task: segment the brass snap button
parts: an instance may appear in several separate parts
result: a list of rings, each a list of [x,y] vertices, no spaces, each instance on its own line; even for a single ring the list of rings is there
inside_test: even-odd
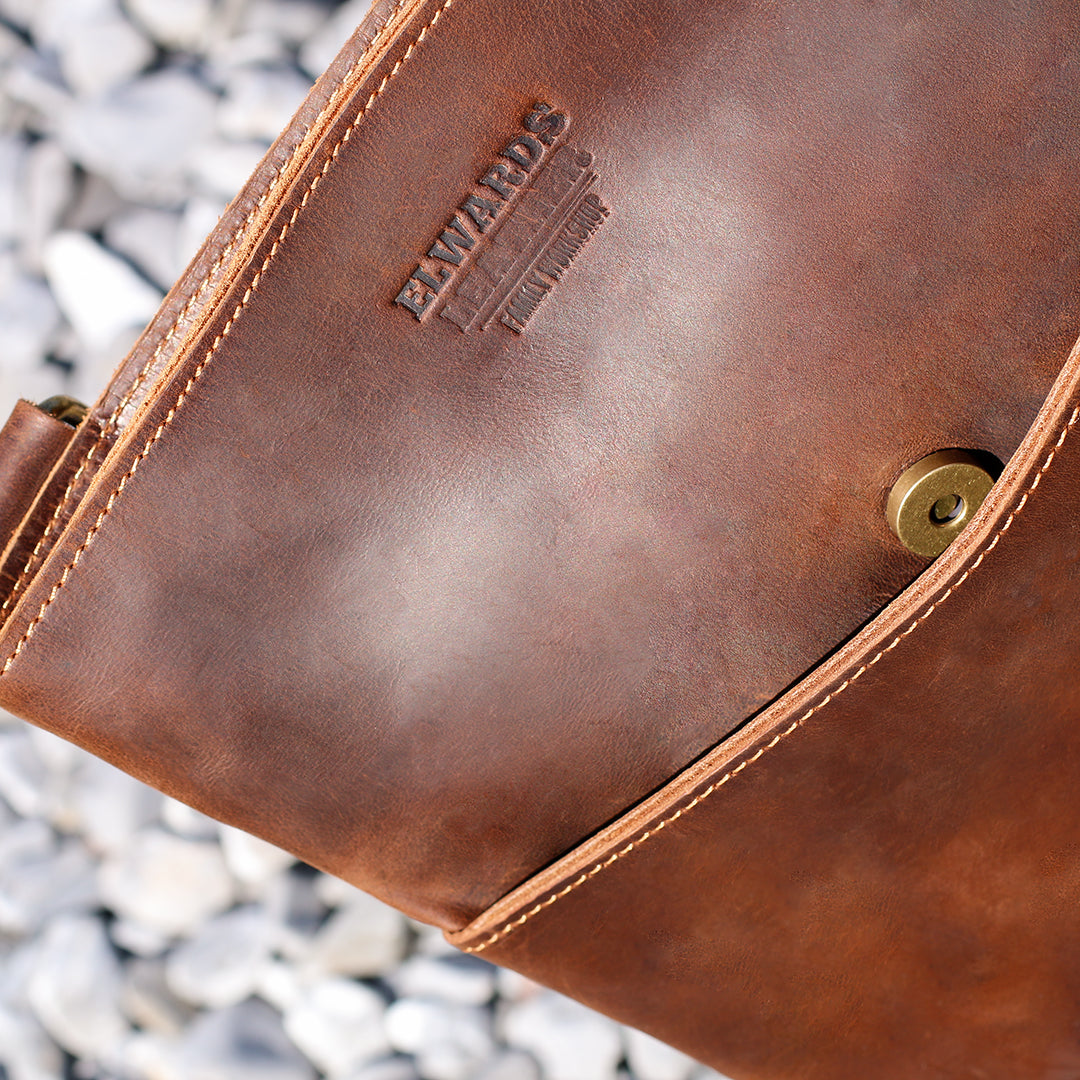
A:
[[[993,455],[978,451],[947,449],[930,454],[909,467],[895,483],[889,495],[886,510],[890,527],[907,549],[922,556],[934,558],[944,552],[981,506],[1001,470],[1001,465]]]
[[[40,410],[74,428],[79,426],[90,410],[86,405],[70,397],[63,395],[58,395],[49,398],[38,405]]]

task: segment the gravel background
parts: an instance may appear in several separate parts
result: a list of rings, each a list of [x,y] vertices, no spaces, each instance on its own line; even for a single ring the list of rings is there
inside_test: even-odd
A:
[[[447,947],[439,934],[264,844],[155,793],[69,745],[0,713],[0,1080],[51,1080],[61,1077],[167,1080],[540,1080],[716,1080],[719,1074],[546,990]],[[367,9],[361,0],[0,0],[0,412],[6,417],[18,396],[38,400],[62,392],[91,402],[228,202]]]

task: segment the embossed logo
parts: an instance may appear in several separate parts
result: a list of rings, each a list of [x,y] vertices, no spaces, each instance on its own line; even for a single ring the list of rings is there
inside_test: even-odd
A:
[[[591,154],[562,143],[570,121],[547,104],[536,104],[523,123],[524,131],[512,140],[469,193],[394,300],[422,322],[436,314],[465,330],[485,329],[496,321],[518,334],[610,212],[592,189],[597,181]]]

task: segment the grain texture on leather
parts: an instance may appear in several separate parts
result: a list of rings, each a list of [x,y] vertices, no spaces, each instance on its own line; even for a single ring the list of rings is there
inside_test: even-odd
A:
[[[401,0],[362,32],[232,212],[237,234],[219,233],[94,412],[104,432],[85,455],[0,637],[0,703],[210,813],[259,834],[425,919],[455,928],[661,785],[790,685],[909,584],[926,565],[898,546],[881,514],[888,487],[911,461],[943,446],[978,447],[1007,459],[1028,429],[1080,327],[1080,16],[1074,3],[644,3],[504,4],[489,0]],[[459,328],[505,285],[519,324]],[[514,260],[558,227],[536,265],[554,267],[542,291]],[[423,274],[454,294],[453,321],[432,309]],[[577,184],[591,193],[561,225],[559,200]]]
[[[981,517],[929,573],[831,661],[670,788],[454,938],[459,945],[525,973],[678,1046],[739,1080],[913,1080],[1073,1080],[1080,1075],[1080,626],[1080,350]]]

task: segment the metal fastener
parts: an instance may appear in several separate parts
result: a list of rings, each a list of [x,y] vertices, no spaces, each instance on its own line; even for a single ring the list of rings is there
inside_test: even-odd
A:
[[[73,427],[78,427],[89,412],[88,406],[66,395],[58,395],[49,398],[38,405],[40,410]]]
[[[905,546],[918,555],[934,558],[941,554],[959,534],[979,509],[1001,471],[1001,464],[992,455],[979,451],[947,449],[926,456],[907,469],[895,483],[889,495],[886,511],[890,527]]]

